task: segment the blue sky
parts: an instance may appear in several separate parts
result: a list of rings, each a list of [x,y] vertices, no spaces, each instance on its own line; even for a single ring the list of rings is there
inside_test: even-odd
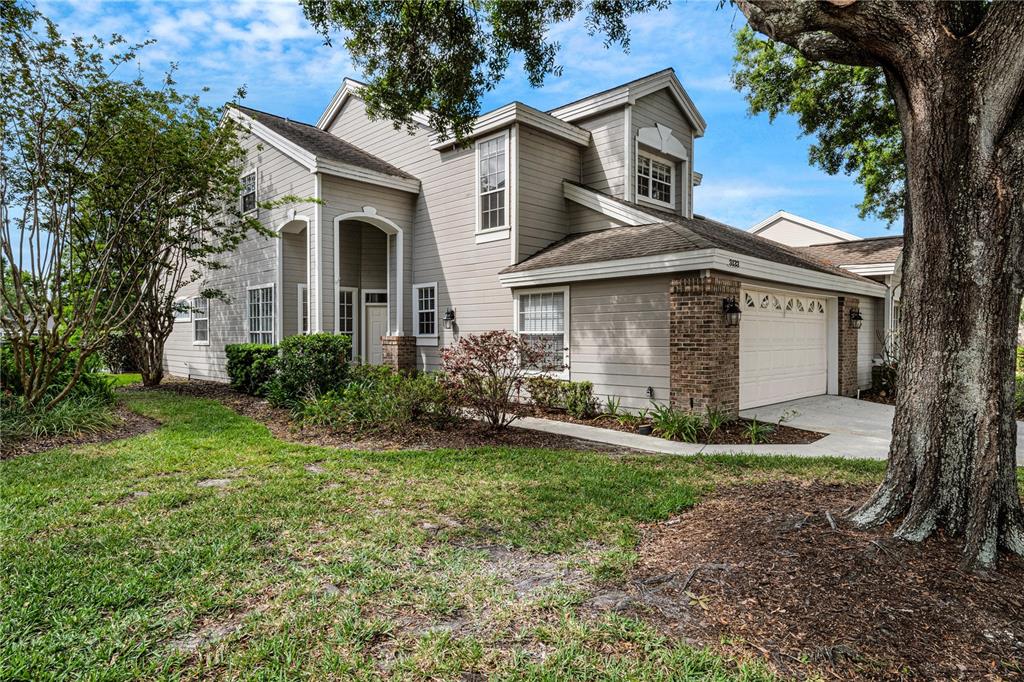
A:
[[[807,140],[801,139],[794,120],[782,117],[770,125],[766,116],[748,117],[743,98],[728,81],[733,53],[733,32],[745,23],[742,14],[731,7],[718,10],[716,0],[675,3],[665,11],[637,17],[631,21],[632,45],[628,54],[617,48],[606,49],[599,38],[588,37],[580,21],[553,27],[553,35],[563,44],[559,59],[564,68],[563,77],[552,79],[541,89],[531,89],[515,62],[503,83],[486,97],[485,110],[517,99],[544,110],[671,65],[708,123],[706,135],[695,144],[695,168],[704,174],[704,184],[695,191],[695,211],[744,229],[781,208],[865,237],[894,233],[877,220],[861,221],[854,207],[862,193],[850,177],[831,177],[807,164]],[[213,105],[224,101],[242,84],[248,87],[247,105],[311,123],[316,121],[344,76],[360,77],[339,41],[327,48],[305,21],[297,2],[286,0],[143,2],[84,0],[70,3],[41,0],[38,7],[67,33],[108,35],[117,31],[132,41],[157,40],[144,51],[138,67],[155,82],[171,62],[178,64],[177,80],[182,90],[195,91],[208,86],[207,99]]]

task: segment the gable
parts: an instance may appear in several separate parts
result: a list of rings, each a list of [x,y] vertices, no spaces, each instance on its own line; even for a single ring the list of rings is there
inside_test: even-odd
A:
[[[822,244],[856,241],[862,239],[857,236],[784,211],[780,211],[749,229],[750,232],[764,238],[793,247],[801,247]]]

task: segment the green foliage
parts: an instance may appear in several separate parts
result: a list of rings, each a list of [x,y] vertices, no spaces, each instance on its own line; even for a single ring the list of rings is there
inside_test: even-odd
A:
[[[565,381],[545,375],[536,375],[525,378],[525,385],[532,401],[538,407],[547,411],[552,411],[563,408],[565,404]]]
[[[276,373],[266,386],[266,395],[272,404],[281,407],[297,407],[302,401],[319,396],[343,386],[347,379],[350,336],[327,333],[287,336],[279,346],[280,352],[275,364]]]
[[[766,443],[771,435],[776,429],[773,425],[760,422],[753,418],[747,425],[744,431],[745,437],[749,440],[752,445]]]
[[[817,137],[809,150],[809,161],[832,175],[841,173],[854,175],[864,189],[864,198],[859,207],[861,217],[874,215],[893,223],[902,215],[904,203],[905,163],[901,127],[881,68],[858,67],[810,61],[793,48],[758,36],[745,25],[735,34],[736,50],[732,80],[737,89],[745,93],[752,114],[767,113],[772,121],[782,112],[795,116],[804,134]]]
[[[488,0],[484,2],[418,2],[379,0],[364,2],[336,2],[332,0],[300,0],[306,17],[329,44],[332,32],[342,32],[344,45],[354,64],[370,78],[361,95],[371,116],[387,118],[397,127],[412,128],[414,116],[426,111],[431,128],[460,139],[470,131],[484,95],[501,81],[513,56],[519,54],[531,85],[539,88],[547,76],[562,73],[555,60],[560,44],[549,36],[551,25],[568,21],[585,10],[585,27],[589,34],[604,34],[607,45],[617,44],[628,50],[629,34],[626,22],[629,16],[668,6],[668,0],[626,0],[586,3],[557,0]]]
[[[1024,347],[1017,347],[1016,352],[1016,371],[1019,373],[1024,373]]]
[[[1015,414],[1020,418],[1024,415],[1024,374],[1017,374],[1015,378],[1014,405]]]
[[[724,410],[717,408],[713,408],[709,406],[706,410],[704,424],[706,437],[709,439],[725,424],[731,420],[729,413]]]
[[[111,404],[115,398],[111,380],[100,372],[102,368],[102,361],[98,355],[90,355],[82,360],[83,368],[82,373],[67,397],[92,398]],[[24,398],[25,389],[15,363],[13,350],[9,344],[2,344],[0,348],[0,387],[5,392]],[[51,399],[68,385],[79,361],[78,353],[71,353],[60,366],[50,368],[54,373],[49,383],[49,389],[41,395],[43,401]],[[38,366],[32,361],[39,353],[28,357],[29,371],[44,371]],[[45,411],[41,408],[33,411],[41,413]]]
[[[578,419],[591,419],[598,413],[599,403],[593,394],[593,384],[587,380],[577,382],[566,382],[565,389],[565,406],[568,414]]]
[[[419,424],[441,429],[454,422],[457,416],[457,407],[438,374],[425,372],[413,374],[400,373],[383,366],[356,365],[350,368],[349,383],[342,388],[306,400],[297,409],[298,418],[309,423],[368,431],[400,428]]]
[[[621,408],[621,400],[619,397],[610,395],[606,400],[604,414],[617,419],[622,413]]]
[[[121,331],[115,331],[110,333],[99,351],[99,357],[103,365],[109,372],[117,374],[132,373],[138,372],[138,367],[132,356],[132,333]]]
[[[82,390],[48,409],[34,409],[27,405],[23,397],[4,393],[0,395],[0,440],[13,442],[27,439],[81,433],[98,433],[112,428],[118,421],[111,408],[112,401],[105,390],[97,387],[107,385],[95,382],[92,391]]]
[[[651,419],[655,433],[663,438],[691,443],[696,443],[702,423],[702,418],[698,415],[675,410],[666,405],[657,404],[651,412]]]
[[[243,343],[241,344],[230,344],[225,347],[225,351],[227,358],[226,370],[230,380],[231,388],[252,395],[263,395],[267,384],[274,376],[276,360],[278,353],[278,346],[267,344]]]

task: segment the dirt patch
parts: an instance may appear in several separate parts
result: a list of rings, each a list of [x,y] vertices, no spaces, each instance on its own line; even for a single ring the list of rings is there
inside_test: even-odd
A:
[[[9,442],[5,439],[0,448],[0,460],[46,451],[61,447],[73,447],[90,444],[100,444],[149,433],[159,427],[159,422],[135,413],[119,405],[114,411],[119,423],[112,428],[98,433],[73,433]]]
[[[494,432],[484,424],[471,420],[461,420],[448,429],[439,430],[421,426],[410,426],[399,432],[353,433],[327,427],[294,424],[289,410],[275,408],[263,399],[237,392],[225,384],[195,380],[167,382],[157,389],[138,388],[133,390],[162,390],[195,397],[214,399],[240,414],[266,425],[275,437],[285,441],[344,449],[377,451],[388,450],[413,450],[458,449],[481,447],[510,447],[563,449],[623,453],[627,449],[555,434],[551,434],[516,428]]]
[[[714,645],[721,639],[732,652],[763,659],[785,676],[863,679],[1024,679],[1024,560],[1002,555],[997,572],[983,576],[961,572],[956,544],[939,538],[921,544],[893,541],[891,526],[870,531],[854,530],[844,519],[844,512],[866,498],[870,488],[786,481],[727,489],[678,518],[644,527],[639,561],[629,586],[640,610],[670,634]]]
[[[553,411],[533,408],[532,415],[539,418],[597,427],[632,433],[639,433],[638,425],[627,423],[621,423],[615,418],[608,415],[602,415],[590,420],[578,419],[562,411]],[[746,419],[735,419],[726,423],[712,434],[702,432],[698,444],[752,444],[746,430],[751,421]],[[800,429],[780,424],[768,424],[773,430],[758,443],[769,444],[806,444],[815,442],[829,434]]]

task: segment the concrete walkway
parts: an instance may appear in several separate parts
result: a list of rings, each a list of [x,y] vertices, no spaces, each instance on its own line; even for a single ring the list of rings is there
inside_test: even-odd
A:
[[[887,459],[894,408],[886,405],[836,396],[818,396],[742,411],[742,417],[773,423],[786,416],[785,425],[829,434],[815,443],[800,445],[704,445],[683,443],[609,429],[535,418],[525,418],[514,422],[513,426],[657,453],[685,455],[722,453],[776,455],[830,456],[855,459]],[[1024,423],[1018,421],[1017,466],[1024,466]]]

